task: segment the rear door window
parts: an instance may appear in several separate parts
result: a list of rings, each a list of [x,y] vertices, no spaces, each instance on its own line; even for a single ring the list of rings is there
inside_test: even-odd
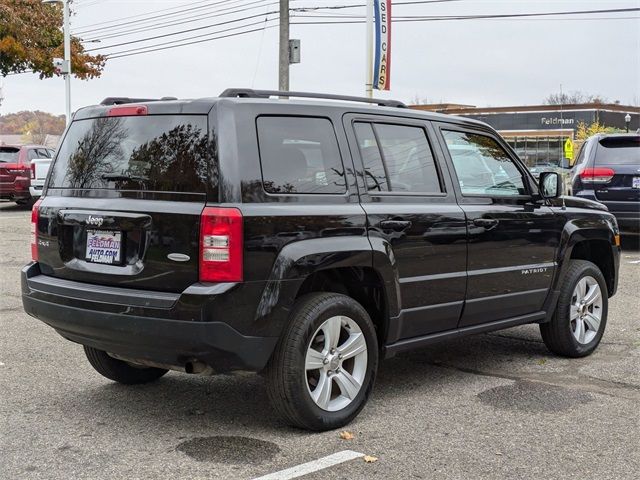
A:
[[[369,191],[386,191],[431,194],[443,192],[433,154],[423,128],[414,126],[379,123],[371,123],[357,122],[354,126],[363,163],[367,186]]]
[[[0,147],[0,163],[15,163],[18,161],[20,148],[11,147]]]
[[[210,164],[215,153],[215,145],[208,139],[206,115],[156,115],[152,116],[118,117],[105,117],[74,121],[65,137],[53,166],[48,188],[93,189],[117,189],[184,192],[206,192],[210,174]]]
[[[342,194],[346,192],[345,174],[335,132],[331,121],[325,118],[305,117],[262,116],[257,118],[257,129],[264,190],[272,194]]]

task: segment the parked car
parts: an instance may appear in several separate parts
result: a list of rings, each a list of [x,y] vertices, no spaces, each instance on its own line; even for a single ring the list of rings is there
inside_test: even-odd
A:
[[[156,381],[171,369],[196,375],[242,370],[263,372],[274,410],[294,426],[323,431],[346,425],[361,411],[372,391],[379,360],[438,341],[538,322],[546,347],[561,356],[586,357],[597,348],[606,326],[608,298],[616,293],[620,252],[616,218],[598,202],[570,197],[560,200],[560,179],[556,172],[544,172],[537,183],[495,130],[476,120],[406,109],[400,102],[316,94],[230,89],[215,98],[170,101],[112,100],[78,110],[59,148],[42,195],[32,211],[32,261],[22,270],[22,295],[25,312],[53,327],[62,337],[82,345],[90,364],[104,377],[127,385]],[[469,185],[459,179],[474,171],[488,173]],[[325,98],[330,101],[299,101],[295,97]],[[464,162],[479,162],[475,168],[465,168]]]
[[[603,203],[616,217],[622,234],[640,235],[640,134],[599,134],[589,138],[582,146],[573,169],[571,181],[573,195],[579,197],[597,201]]]
[[[39,149],[44,149],[46,148],[38,145],[28,145],[24,146],[16,145],[0,145],[0,199],[13,201],[21,205],[26,205],[32,202],[32,198],[29,190],[31,173],[30,160]]]
[[[561,175],[566,172],[566,170],[569,166],[568,161],[564,158],[560,165],[544,162],[546,163],[539,163],[529,168],[529,170],[536,180],[539,179],[541,172],[556,172]]]
[[[41,196],[45,181],[47,175],[55,152],[49,148],[40,147],[29,149],[28,156],[30,160],[31,178],[29,190],[32,198],[38,198]]]

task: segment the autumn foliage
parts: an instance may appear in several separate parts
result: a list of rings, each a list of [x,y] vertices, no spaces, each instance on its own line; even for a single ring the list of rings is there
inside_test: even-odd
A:
[[[63,58],[64,54],[62,25],[63,13],[61,4],[43,4],[41,0],[0,0],[0,75],[5,76],[11,73],[18,73],[30,70],[39,73],[41,78],[56,76],[53,64],[53,57]],[[81,79],[88,79],[100,76],[106,60],[104,56],[86,54],[79,38],[72,36],[71,42],[72,66],[72,74]]]
[[[41,132],[45,134],[56,135],[61,135],[65,127],[65,120],[64,115],[55,115],[40,111],[20,111],[22,112],[13,113],[2,116],[0,114],[0,135],[11,135],[26,134],[26,132]]]

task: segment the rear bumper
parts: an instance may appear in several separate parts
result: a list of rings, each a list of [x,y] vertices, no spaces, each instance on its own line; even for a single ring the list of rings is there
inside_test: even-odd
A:
[[[37,263],[32,263],[22,269],[22,298],[25,311],[30,315],[53,327],[60,335],[69,340],[127,358],[145,360],[159,364],[183,367],[190,362],[198,361],[208,364],[214,371],[245,370],[260,371],[265,367],[277,343],[278,337],[247,336],[242,334],[224,321],[200,321],[175,319],[176,308],[183,294],[151,292],[86,284],[53,278],[41,274]],[[233,312],[228,312],[229,318],[233,318]]]
[[[31,185],[29,188],[29,192],[32,198],[33,197],[40,197],[42,194],[43,188],[42,184],[41,186],[37,186]]]
[[[640,202],[626,201],[603,201],[598,199],[593,192],[586,190],[587,191],[578,192],[576,196],[597,201],[603,204],[608,208],[609,212],[615,216],[619,227],[620,233],[624,235],[632,234],[636,235],[640,234]]]
[[[16,200],[29,199],[31,195],[29,191],[30,183],[30,179],[22,177],[17,177],[14,182],[0,182],[0,199],[11,200]]]

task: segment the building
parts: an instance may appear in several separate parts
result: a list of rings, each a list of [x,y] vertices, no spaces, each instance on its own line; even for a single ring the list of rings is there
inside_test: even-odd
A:
[[[514,149],[529,167],[546,164],[557,165],[564,156],[564,145],[567,139],[575,140],[578,127],[581,123],[590,124],[597,122],[605,126],[626,130],[625,116],[629,114],[631,118],[629,125],[630,131],[636,131],[640,126],[640,107],[628,106],[617,104],[588,103],[582,104],[523,106],[491,107],[482,108],[468,105],[452,104],[412,105],[411,108],[463,116],[483,121],[497,130]]]

